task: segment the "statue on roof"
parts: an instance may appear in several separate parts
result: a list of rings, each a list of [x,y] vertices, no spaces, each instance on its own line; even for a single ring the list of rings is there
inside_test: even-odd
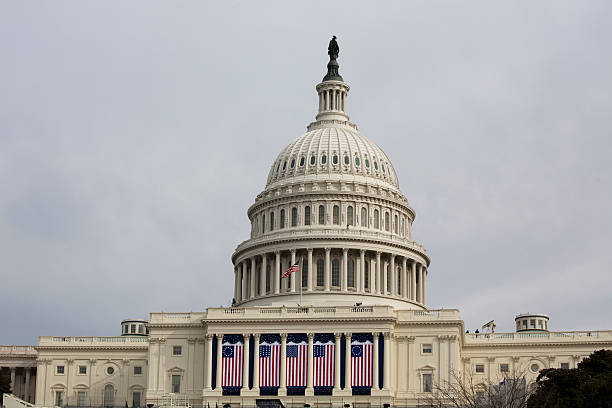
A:
[[[336,60],[339,54],[339,48],[338,44],[336,40],[336,36],[334,35],[330,41],[329,43],[328,50],[328,55],[330,56],[330,60]]]

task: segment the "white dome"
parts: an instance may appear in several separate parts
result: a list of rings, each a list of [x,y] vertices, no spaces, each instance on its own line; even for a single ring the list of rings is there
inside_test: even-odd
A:
[[[332,127],[323,127],[309,131],[291,142],[288,146],[283,149],[274,162],[268,176],[266,188],[275,188],[281,185],[289,183],[316,181],[342,181],[353,182],[357,181],[375,185],[395,190],[399,190],[396,173],[388,158],[381,148],[354,129],[347,125],[336,125]]]

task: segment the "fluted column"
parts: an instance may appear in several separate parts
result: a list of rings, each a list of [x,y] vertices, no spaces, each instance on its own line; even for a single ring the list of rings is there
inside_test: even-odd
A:
[[[375,276],[375,282],[372,282],[376,287],[375,293],[380,294],[382,289],[381,282],[381,252],[377,250],[376,255]]]
[[[313,256],[313,249],[309,247],[308,252],[308,268],[307,287],[307,291],[312,291],[313,289],[313,277],[314,273]]]
[[[238,267],[237,265],[235,268],[235,277],[234,294],[234,298],[237,302],[241,302],[241,295],[240,274],[241,274],[239,265]]]
[[[407,267],[407,259],[406,257],[402,257],[402,271],[401,284],[402,282],[401,294],[404,299],[408,299],[408,281],[407,276],[408,278]]]
[[[249,285],[248,276],[247,261],[245,260],[241,263],[242,265],[242,297],[241,297],[243,301],[248,299],[249,298],[248,293],[248,283]]]
[[[259,392],[259,358],[260,346],[259,348],[260,340],[260,333],[255,333],[257,334],[253,334],[254,340],[254,354],[253,377],[253,389],[255,392]]]
[[[387,284],[388,282],[388,278],[387,276],[389,272],[388,271],[388,264],[386,260],[382,262],[382,284],[381,286],[383,295],[386,295],[389,289]]]
[[[411,278],[410,291],[411,293],[410,298],[411,300],[416,302],[416,272],[417,268],[416,261],[412,259],[411,266]]]
[[[340,366],[341,362],[340,357],[340,351],[341,343],[340,345],[341,337],[341,333],[334,333],[335,342],[334,355],[335,359],[334,360],[334,393],[337,393],[340,389]]]
[[[256,258],[252,256],[251,261],[250,283],[249,299],[250,298],[255,298],[257,294],[256,293],[256,281],[257,277],[256,264]]]
[[[314,375],[313,370],[313,355],[314,337],[314,333],[308,333],[308,346],[307,379],[307,383],[306,396],[314,395],[313,380]]]
[[[29,402],[30,390],[30,386],[31,368],[26,366],[25,371],[25,388],[24,397],[25,401]]]
[[[243,382],[242,387],[245,391],[249,389],[249,367],[250,345],[250,334],[244,332],[243,336],[244,344],[243,367]]]
[[[341,286],[341,290],[345,292],[347,291],[348,285],[347,278],[348,280],[348,249],[344,248],[343,251],[342,275]]]
[[[16,374],[16,367],[10,367],[10,386],[11,392],[15,392]],[[68,375],[67,373],[66,376]]]
[[[331,273],[331,268],[330,253],[331,249],[329,248],[325,248],[325,268],[324,285],[325,291],[330,291]]]
[[[267,268],[267,254],[264,253],[262,256],[262,259],[260,275],[259,295],[261,296],[265,296],[266,292],[266,288]]]
[[[205,339],[206,337],[206,346],[204,363],[205,365],[205,371],[204,386],[205,390],[210,391],[212,388],[212,362],[213,358],[212,353],[212,348],[213,334],[206,334]]]
[[[390,273],[391,278],[390,279],[390,291],[392,296],[396,296],[397,294],[396,288],[397,282],[395,266],[395,255],[391,254],[390,265],[390,269],[388,273]]]
[[[217,361],[216,368],[216,390],[220,390],[221,388],[222,380],[221,382],[222,376],[222,353],[223,335],[219,334],[217,334],[217,356],[216,363]]]
[[[290,276],[291,287],[290,290],[292,292],[296,292],[296,273],[292,273]],[[290,266],[294,265],[296,261],[296,250],[292,248],[291,253],[291,264]]]
[[[391,334],[392,333],[388,332],[383,333],[384,339],[384,357],[383,362],[384,360],[383,373],[383,389],[389,390],[391,381],[391,353],[392,349],[391,344]]]
[[[417,295],[419,303],[423,303],[423,271],[424,267],[423,265],[419,265],[418,272],[418,282],[419,280],[417,291],[418,295]]]
[[[352,333],[345,333],[345,372],[345,385],[344,390],[351,390],[351,374],[352,376],[351,367],[351,345]]]
[[[379,386],[379,348],[378,339],[379,333],[374,331],[373,336],[373,370],[372,374],[373,380],[373,389],[377,391],[380,387]]]
[[[274,284],[274,293],[279,295],[280,291],[280,251],[276,251],[275,254],[275,263]]]
[[[422,302],[425,306],[427,303],[427,269],[424,265],[422,272],[423,287],[422,290],[422,298],[423,300]]]
[[[280,376],[279,395],[286,395],[287,391],[286,384],[286,353],[287,333],[281,333],[281,345],[280,372]]]
[[[360,250],[360,275],[358,281],[359,286],[358,289],[361,293],[365,291],[365,250],[361,249],[363,250]]]

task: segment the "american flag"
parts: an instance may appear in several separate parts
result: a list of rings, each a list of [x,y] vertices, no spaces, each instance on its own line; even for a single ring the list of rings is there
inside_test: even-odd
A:
[[[333,341],[325,343],[317,342],[313,344],[313,370],[314,374],[313,383],[314,387],[334,387],[334,356],[335,346]]]
[[[351,347],[351,387],[372,387],[372,367],[373,345],[372,341],[366,340],[368,341],[353,341]]]
[[[264,343],[260,344],[259,349],[259,387],[279,387],[280,383],[279,374],[281,347],[281,343],[275,342],[270,344]]]
[[[222,387],[242,387],[243,369],[243,355],[244,345],[242,341],[232,344],[226,341],[222,345]]]
[[[291,266],[283,273],[282,277],[284,278],[289,276],[293,273],[298,271],[299,269],[299,260],[297,260],[295,264]]]
[[[288,343],[286,347],[286,387],[306,387],[307,373],[308,345],[305,341],[300,343]]]

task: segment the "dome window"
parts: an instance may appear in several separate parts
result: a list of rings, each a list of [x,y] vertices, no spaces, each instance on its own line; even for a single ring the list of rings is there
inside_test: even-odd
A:
[[[350,161],[349,156],[345,155],[344,158],[344,164],[348,166],[350,163]]]
[[[316,163],[316,158],[313,154],[310,159],[310,165],[315,165]]]
[[[281,169],[285,170],[287,165],[287,161],[286,160],[283,164],[283,168]]]
[[[322,155],[321,160],[321,164],[325,165],[326,163],[326,155]]]
[[[334,155],[332,159],[332,163],[335,165],[339,164],[338,163],[338,156],[336,155]]]
[[[299,166],[302,167],[305,165],[305,158],[303,157],[300,158]]]
[[[364,161],[366,168],[369,168],[370,167],[369,162],[368,158],[367,160],[366,158]]]
[[[384,164],[381,164],[383,174],[385,171],[385,169]]]
[[[374,167],[377,171],[378,169],[378,164],[375,160],[374,162]]]
[[[355,164],[356,166],[360,166],[360,161],[359,157],[355,157]]]
[[[292,168],[292,170],[295,166],[295,158],[291,160],[290,168]]]
[[[281,163],[280,162],[277,164],[276,173],[278,173],[279,172]]]

